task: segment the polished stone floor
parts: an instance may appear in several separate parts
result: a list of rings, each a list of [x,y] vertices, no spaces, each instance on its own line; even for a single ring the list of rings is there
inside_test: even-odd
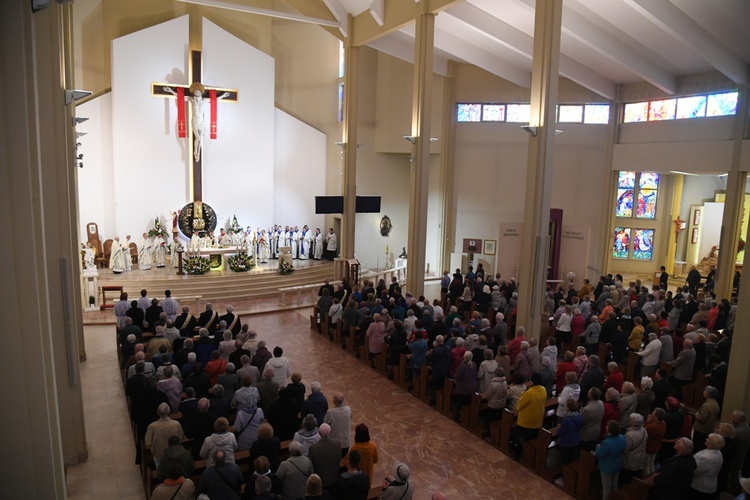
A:
[[[379,447],[380,460],[375,469],[375,482],[380,483],[386,474],[391,475],[395,463],[402,460],[411,467],[416,499],[429,499],[433,491],[443,491],[450,499],[527,498],[569,498],[558,488],[527,470],[490,445],[396,386],[309,329],[310,308],[249,316],[250,325],[270,347],[282,346],[293,370],[301,373],[306,386],[317,379],[331,402],[333,392],[342,391],[352,409],[353,426],[363,421],[369,426],[372,439]],[[68,497],[75,500],[108,498],[139,499],[144,497],[138,468],[134,465],[134,447],[116,361],[113,326],[86,326],[85,334],[88,359],[81,368],[90,458],[88,462],[68,469]]]

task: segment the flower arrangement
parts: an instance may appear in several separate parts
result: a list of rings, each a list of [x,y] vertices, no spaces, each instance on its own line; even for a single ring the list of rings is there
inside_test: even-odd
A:
[[[148,238],[154,238],[158,236],[162,236],[166,239],[168,236],[167,230],[163,226],[159,218],[160,217],[154,217],[154,227],[148,231]]]
[[[744,250],[745,248],[746,243],[741,237],[738,242],[737,252],[738,254]]]
[[[246,272],[250,270],[254,267],[254,264],[251,257],[244,250],[240,250],[237,254],[228,257],[227,262],[230,269],[235,272]]]
[[[281,275],[288,275],[292,274],[295,270],[293,264],[283,259],[279,259],[279,271]]]
[[[227,231],[230,235],[233,234],[238,234],[242,232],[242,228],[239,224],[236,215],[234,215],[231,223],[227,229]]]
[[[210,270],[210,263],[209,259],[201,256],[196,253],[188,256],[185,261],[184,266],[185,271],[190,275],[199,275],[208,273]]]

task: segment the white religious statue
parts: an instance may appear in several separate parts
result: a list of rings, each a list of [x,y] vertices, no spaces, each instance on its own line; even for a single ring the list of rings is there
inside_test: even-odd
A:
[[[152,243],[148,237],[148,233],[143,233],[138,256],[138,263],[139,269],[143,270],[147,270],[151,269],[152,261]]]
[[[162,236],[159,235],[154,238],[153,249],[153,261],[158,269],[166,266],[166,242]]]
[[[93,250],[90,246],[82,244],[84,267],[85,270],[96,270],[95,259],[95,254]]]
[[[188,247],[191,251],[197,250],[200,246],[200,239],[197,233],[193,233],[190,240]]]
[[[323,235],[320,230],[320,228],[316,228],[315,233],[313,238],[314,242],[314,246],[313,257],[316,260],[320,260],[323,255]]]
[[[300,236],[300,232],[298,226],[295,226],[292,231],[291,239],[292,253],[292,258],[296,259],[299,258]]]
[[[120,240],[117,235],[112,242],[111,249],[109,267],[114,273],[118,274],[124,272],[126,269],[126,258],[123,247],[120,244]]]
[[[336,257],[337,253],[337,236],[334,232],[333,228],[329,228],[329,233],[326,238],[326,250],[328,254],[328,258],[332,260]]]
[[[264,230],[260,230],[260,236],[258,240],[259,252],[259,259],[261,263],[267,263],[268,261],[270,251],[270,247],[266,231]]]
[[[299,259],[306,260],[310,258],[311,247],[312,241],[312,233],[306,224],[304,225],[302,230],[300,234],[299,251]]]

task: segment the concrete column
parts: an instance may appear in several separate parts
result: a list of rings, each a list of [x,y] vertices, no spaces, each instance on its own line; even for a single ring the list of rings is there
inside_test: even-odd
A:
[[[407,288],[415,296],[423,295],[426,260],[425,254],[430,150],[430,127],[433,67],[435,14],[424,12],[416,17],[416,25],[412,122],[413,152],[411,159],[409,221],[408,247]],[[426,11],[428,2],[423,2]]]
[[[536,5],[533,60],[531,90],[531,109],[530,126],[536,128],[529,138],[529,144],[524,219],[522,234],[522,252],[519,282],[519,303],[517,325],[525,327],[528,335],[539,339],[542,324],[544,303],[543,298],[546,286],[549,245],[549,220],[555,132],[556,109],[559,73],[558,69],[562,11],[562,0],[537,0]]]
[[[440,236],[438,267],[435,271],[439,276],[445,269],[450,271],[451,255],[455,248],[456,199],[455,192],[455,149],[456,109],[455,104],[456,62],[448,61],[448,74],[444,81],[443,100],[443,125],[441,135],[441,170],[440,199],[441,221],[439,230]],[[496,273],[496,268],[491,271]]]
[[[0,339],[0,350],[7,354],[0,366],[0,378],[16,381],[14,390],[8,391],[0,413],[0,439],[13,456],[0,467],[0,498],[65,498],[65,466],[85,459],[87,455],[82,402],[78,371],[79,343],[82,325],[79,287],[80,253],[75,194],[74,136],[71,122],[73,106],[64,106],[64,88],[72,88],[69,28],[72,5],[61,6],[53,2],[47,10],[33,14],[27,2],[1,2],[0,7],[0,43],[7,49],[0,60],[0,169],[0,209],[5,215],[7,244],[0,263],[0,272],[5,286],[0,290],[0,314],[4,319],[4,332]]]
[[[614,145],[619,142],[619,134],[620,128],[619,123],[620,109],[619,98],[621,88],[617,87],[618,101],[610,104],[610,109],[607,139],[606,162],[605,167],[608,171],[602,190],[603,194],[603,208],[600,213],[599,220],[600,231],[597,241],[596,261],[593,266],[598,270],[596,274],[589,276],[593,284],[597,283],[600,276],[606,274],[611,265],[613,241],[613,229],[616,225],[615,209],[616,201],[616,191],[618,172],[612,170]]]
[[[347,259],[354,258],[355,250],[356,197],[357,145],[357,132],[359,69],[359,54],[360,48],[351,45],[351,37],[346,39],[345,56],[343,137],[342,142],[344,143],[343,156],[342,194],[344,198],[344,210],[342,218],[341,237],[341,249],[340,256]]]
[[[736,250],[740,235],[744,205],[744,200],[747,177],[747,172],[739,171],[742,149],[742,144],[748,133],[749,109],[748,87],[740,88],[734,127],[734,138],[732,164],[727,177],[727,185],[722,222],[715,288],[717,299],[727,298],[731,297],[737,254]]]

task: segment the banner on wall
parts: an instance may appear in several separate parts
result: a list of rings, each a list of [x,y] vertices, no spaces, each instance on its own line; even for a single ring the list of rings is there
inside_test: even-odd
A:
[[[522,223],[501,223],[499,226],[499,238],[497,246],[497,272],[501,273],[503,279],[508,279],[512,277],[518,278],[517,274],[517,270],[520,264],[521,254],[521,235]]]
[[[577,289],[581,286],[586,275],[589,251],[590,237],[590,228],[587,226],[575,226],[563,225],[562,230],[560,260],[561,279],[566,280],[568,273],[573,272],[576,276],[574,280]]]

